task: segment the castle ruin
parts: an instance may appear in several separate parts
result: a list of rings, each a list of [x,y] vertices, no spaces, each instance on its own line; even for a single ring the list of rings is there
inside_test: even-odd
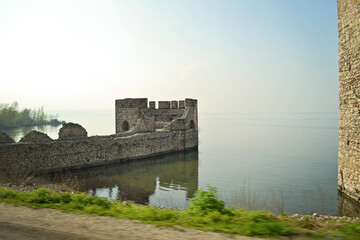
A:
[[[116,123],[116,134],[105,136],[94,136],[88,137],[86,129],[79,124],[69,123],[63,125],[59,132],[59,138],[55,141],[45,134],[34,131],[29,133],[16,143],[5,133],[0,130],[0,173],[52,171],[81,168],[150,157],[175,152],[187,151],[198,148],[198,123],[197,100],[191,99],[186,99],[182,101],[159,101],[157,110],[154,102],[149,102],[145,97],[135,99],[121,99],[115,101]]]
[[[179,101],[174,100],[170,101],[159,101],[157,110],[155,107],[155,101],[150,101],[149,104],[146,98],[130,98],[124,99],[116,100],[115,104],[116,110],[115,114],[116,126],[116,133],[119,134],[127,132],[135,133],[138,132],[149,132],[163,129],[166,130],[170,130],[175,128],[182,129],[198,129],[197,104],[197,100],[191,99],[187,99]]]

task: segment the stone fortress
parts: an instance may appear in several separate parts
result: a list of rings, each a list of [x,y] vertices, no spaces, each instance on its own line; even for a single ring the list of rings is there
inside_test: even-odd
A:
[[[338,14],[338,32],[340,40],[339,43],[339,129],[339,145],[338,168],[338,189],[346,194],[359,201],[360,199],[360,0],[337,0]]]
[[[116,134],[107,136],[96,136],[88,137],[86,129],[78,124],[70,123],[64,124],[59,131],[59,138],[55,141],[43,133],[32,131],[26,135],[17,143],[0,129],[0,173],[25,172],[54,171],[81,168],[155,156],[176,152],[186,151],[198,148],[198,119],[197,100],[189,99],[182,101],[159,101],[157,110],[153,101],[149,101],[145,98],[116,99]]]

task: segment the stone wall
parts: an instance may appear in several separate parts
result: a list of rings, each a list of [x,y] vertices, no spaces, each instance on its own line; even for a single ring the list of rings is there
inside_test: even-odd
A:
[[[339,98],[340,102],[339,107],[339,148],[338,171],[338,185],[340,190],[356,199],[360,200],[360,0],[337,0],[338,10],[338,32],[340,40],[339,43]]]
[[[150,133],[140,133],[129,136],[118,136],[114,135],[101,137],[97,136],[73,140],[54,140],[50,142],[28,142],[8,144],[0,144],[0,172],[4,172],[8,173],[15,172],[23,172],[50,171],[66,169],[73,169],[99,165],[115,162],[137,159],[173,152],[184,151],[192,149],[197,147],[197,143],[194,142],[188,143],[185,136],[195,136],[194,129],[184,131],[179,130]]]

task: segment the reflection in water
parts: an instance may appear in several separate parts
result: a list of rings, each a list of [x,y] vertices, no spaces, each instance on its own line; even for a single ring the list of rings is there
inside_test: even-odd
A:
[[[360,206],[359,202],[356,201],[350,197],[346,195],[340,191],[338,191],[338,216],[358,217],[360,217]]]
[[[111,165],[102,166],[68,172],[66,176],[75,175],[81,181],[80,191],[89,192],[90,194],[124,201],[130,200],[140,204],[159,205],[172,207],[185,208],[189,199],[192,198],[195,192],[198,188],[198,151],[191,151],[193,152],[171,154],[161,157],[132,161]]]

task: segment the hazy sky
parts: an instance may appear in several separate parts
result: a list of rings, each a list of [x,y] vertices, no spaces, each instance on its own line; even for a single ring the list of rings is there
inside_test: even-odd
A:
[[[18,101],[22,107],[35,107],[44,106],[46,110],[87,109],[113,108],[115,99],[133,97],[146,97],[150,100],[165,100],[195,98],[199,100],[200,112],[336,112],[338,108],[338,88],[337,17],[336,0],[177,0],[81,1],[77,0],[61,1],[0,0],[0,102]]]

